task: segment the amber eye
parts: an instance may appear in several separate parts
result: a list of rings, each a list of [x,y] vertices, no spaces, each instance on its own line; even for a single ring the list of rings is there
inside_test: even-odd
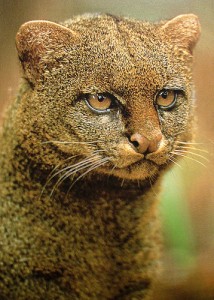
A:
[[[102,94],[88,94],[86,98],[86,102],[92,110],[94,110],[97,112],[105,112],[109,111],[109,110],[112,106],[112,102],[113,102],[112,98],[108,95]]]
[[[175,105],[176,104],[178,91],[174,90],[169,90],[163,89],[157,94],[155,104],[160,108],[164,110],[168,110],[174,107]]]

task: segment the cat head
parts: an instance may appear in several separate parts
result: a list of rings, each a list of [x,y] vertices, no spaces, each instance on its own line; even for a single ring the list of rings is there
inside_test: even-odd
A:
[[[21,116],[17,126],[22,146],[31,158],[53,167],[73,156],[83,165],[81,170],[109,174],[128,179],[143,179],[157,174],[174,160],[174,149],[191,139],[193,98],[192,93],[192,51],[198,39],[200,31],[198,20],[195,15],[181,15],[171,20],[155,24],[107,15],[86,15],[66,21],[62,25],[46,21],[35,21],[24,24],[17,34],[16,42],[19,56],[28,88],[24,93],[17,113]]]

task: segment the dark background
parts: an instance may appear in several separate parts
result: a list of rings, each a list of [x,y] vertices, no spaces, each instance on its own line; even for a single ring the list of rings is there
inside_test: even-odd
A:
[[[214,155],[214,98],[213,93],[214,59],[214,0],[196,0],[140,0],[123,1],[115,0],[54,0],[50,1],[28,0],[20,1],[0,0],[0,120],[3,115],[3,111],[10,101],[15,97],[19,80],[20,72],[14,41],[16,33],[21,24],[30,20],[43,19],[53,21],[62,21],[75,15],[87,12],[106,12],[118,15],[123,15],[150,21],[155,21],[163,19],[169,19],[180,14],[189,13],[194,13],[199,16],[202,28],[202,35],[195,51],[194,75],[196,88],[197,104],[198,127],[196,138],[199,147],[207,150],[208,154],[200,153],[208,157],[209,162],[204,161],[202,157],[190,156],[205,163],[206,168],[191,159],[187,159],[182,162],[182,168],[177,167],[168,174],[164,183],[165,192],[160,205],[166,237],[166,253],[170,253],[177,264],[188,265],[203,253],[214,252],[214,196],[213,177]]]

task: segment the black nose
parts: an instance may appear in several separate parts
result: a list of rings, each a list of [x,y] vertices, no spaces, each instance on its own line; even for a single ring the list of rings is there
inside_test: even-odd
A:
[[[162,138],[162,134],[160,133],[151,140],[149,140],[143,135],[138,133],[134,133],[130,138],[130,141],[134,146],[139,153],[143,154],[147,152],[147,153],[151,153],[157,151],[160,142]]]

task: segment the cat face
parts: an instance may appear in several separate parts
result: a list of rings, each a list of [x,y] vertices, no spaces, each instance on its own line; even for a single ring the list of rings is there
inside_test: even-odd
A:
[[[192,57],[191,52],[198,38],[199,32],[197,18],[192,15],[184,15],[167,22],[163,22],[157,25],[124,19],[118,19],[114,17],[105,15],[85,16],[66,22],[62,25],[49,22],[30,22],[23,25],[17,35],[17,46],[25,77],[30,86],[20,106],[20,111],[25,111],[25,115],[20,132],[24,131],[27,136],[23,145],[27,151],[33,153],[37,151],[37,159],[42,160],[44,164],[54,165],[73,157],[76,164],[80,164],[79,169],[85,174],[92,172],[110,174],[127,179],[143,179],[157,175],[159,171],[173,162],[176,148],[191,139],[192,105],[192,90],[191,71]]]

